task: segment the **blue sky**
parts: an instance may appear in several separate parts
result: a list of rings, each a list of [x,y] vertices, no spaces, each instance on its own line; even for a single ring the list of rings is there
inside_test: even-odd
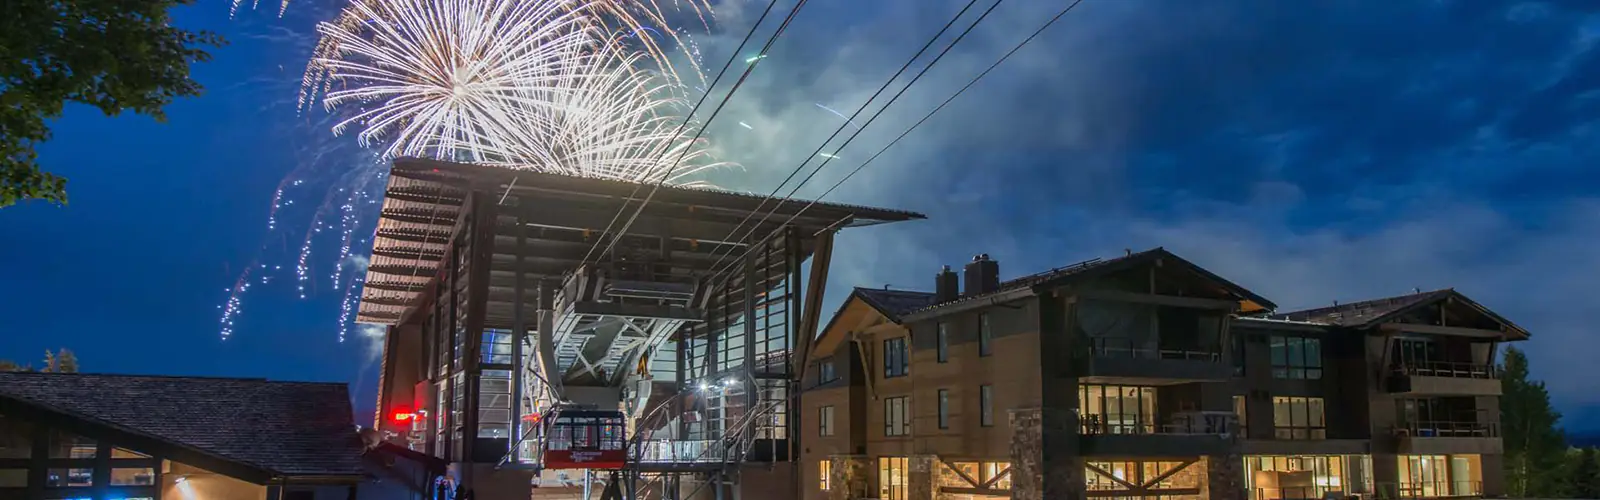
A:
[[[1572,429],[1600,431],[1600,390],[1582,368],[1600,353],[1587,312],[1600,307],[1591,289],[1600,267],[1600,16],[1577,1],[1512,3],[1472,0],[1343,2],[1088,0],[1043,36],[828,198],[923,211],[930,220],[845,232],[831,287],[891,285],[927,289],[937,268],[986,251],[1012,276],[1131,249],[1164,246],[1291,309],[1452,286],[1532,330],[1535,340],[1524,344]],[[289,266],[307,215],[286,212],[279,232],[266,231],[267,211],[280,180],[333,145],[319,111],[297,112],[296,85],[311,44],[310,22],[327,16],[334,3],[296,2],[281,21],[269,7],[229,20],[225,3],[209,0],[180,12],[181,25],[220,31],[234,43],[194,70],[207,95],[173,104],[168,124],[131,116],[109,119],[79,108],[55,124],[56,138],[41,149],[40,162],[71,180],[68,208],[34,205],[0,210],[0,262],[9,263],[0,297],[0,357],[35,359],[48,347],[71,347],[93,371],[254,376],[355,382],[358,402],[370,401],[375,370],[365,338],[338,343],[339,292],[319,282],[308,300],[297,300],[287,279],[251,290],[232,339],[219,341],[216,310],[239,271],[265,248],[268,261]],[[841,122],[815,104],[850,113],[965,2],[908,0],[869,3],[813,0],[710,129],[721,155],[744,166],[712,176],[720,186],[766,193]],[[1064,3],[1007,1],[848,148],[799,195],[816,195],[969,79]],[[721,63],[760,9],[747,1],[721,4],[715,33],[697,38],[708,63]],[[325,180],[360,158],[341,149],[321,161],[312,180]],[[320,201],[316,192],[295,192],[302,207]]]

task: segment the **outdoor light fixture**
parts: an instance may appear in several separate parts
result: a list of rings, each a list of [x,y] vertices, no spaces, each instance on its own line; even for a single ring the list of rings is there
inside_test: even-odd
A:
[[[182,484],[182,483],[186,482],[187,478],[184,476],[180,476],[175,479],[174,484]]]
[[[701,382],[698,387],[700,391],[706,391],[710,388],[708,384],[704,382]]]

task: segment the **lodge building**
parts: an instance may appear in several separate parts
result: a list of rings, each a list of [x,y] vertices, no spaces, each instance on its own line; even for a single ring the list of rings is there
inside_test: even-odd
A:
[[[937,275],[933,292],[856,288],[819,335],[804,371],[800,410],[806,421],[800,455],[801,499],[877,498],[882,500],[1124,498],[1271,500],[1355,496],[1366,498],[1426,498],[1496,496],[1504,492],[1498,403],[1501,387],[1494,361],[1500,343],[1528,339],[1528,332],[1451,288],[1287,313],[1268,300],[1161,248],[1108,259],[1098,259],[1002,282],[997,261],[978,255],[959,275],[947,267]]]

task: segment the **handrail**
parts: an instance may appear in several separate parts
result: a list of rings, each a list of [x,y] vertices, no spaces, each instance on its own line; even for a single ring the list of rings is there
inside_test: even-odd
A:
[[[1500,436],[1498,422],[1457,421],[1418,421],[1402,423],[1395,427],[1395,432],[1404,432],[1406,437],[1474,437],[1491,438]]]
[[[1102,421],[1102,414],[1084,414],[1080,422],[1080,434],[1085,435],[1237,435],[1238,424],[1237,417],[1230,412],[1210,412],[1175,415],[1167,424],[1157,426],[1149,416],[1136,418],[1133,422],[1121,421],[1114,423]],[[1201,417],[1198,421],[1192,417]]]
[[[1422,499],[1445,498],[1474,497],[1481,496],[1483,492],[1482,481],[1464,480],[1455,481],[1444,479],[1432,481],[1414,481],[1380,482],[1376,484],[1378,492],[1380,498],[1403,499]]]
[[[1098,337],[1100,338],[1090,338],[1088,348],[1091,355],[1099,357],[1119,357],[1137,359],[1189,360],[1217,362],[1222,358],[1220,352],[1212,351],[1152,348],[1135,346],[1135,339]]]
[[[1418,363],[1410,363],[1396,362],[1392,368],[1393,373],[1404,375],[1460,378],[1491,379],[1496,380],[1500,378],[1500,369],[1496,365],[1470,362],[1442,361],[1430,361]]]

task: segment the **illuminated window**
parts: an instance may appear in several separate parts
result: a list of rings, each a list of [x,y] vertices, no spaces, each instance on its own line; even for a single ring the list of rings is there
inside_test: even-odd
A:
[[[1304,397],[1273,397],[1275,437],[1279,439],[1303,440],[1308,439],[1326,439],[1324,415],[1324,403],[1322,398]]]
[[[823,460],[819,462],[820,490],[827,491],[830,489],[831,461],[829,460]]]
[[[980,484],[988,484],[990,489],[1010,490],[1011,486],[1011,466],[1009,462],[983,462],[981,469]]]
[[[150,455],[145,454],[119,447],[113,447],[111,453],[111,458],[116,459],[130,459],[151,458]]]
[[[476,437],[485,438],[510,438],[510,413],[512,401],[512,389],[511,372],[507,370],[482,370],[479,378],[478,403],[478,426]]]
[[[979,333],[978,344],[980,356],[989,356],[992,352],[992,334],[990,324],[990,318],[988,313],[983,313],[979,315]]]
[[[906,436],[910,434],[910,419],[909,414],[910,398],[906,396],[886,398],[884,402],[885,436]]]
[[[92,486],[92,481],[93,469],[87,468],[52,468],[47,470],[47,481],[46,485],[50,487],[83,487]]]
[[[879,500],[908,500],[908,477],[909,473],[908,458],[902,457],[883,457],[878,459],[879,471]]]
[[[1238,428],[1238,434],[1241,436],[1248,436],[1247,427],[1247,409],[1245,396],[1239,395],[1233,396],[1233,409],[1236,417]]]
[[[1156,387],[1082,384],[1080,390],[1081,432],[1085,434],[1149,434],[1155,432],[1156,400]]]
[[[824,406],[819,409],[819,436],[830,436],[834,435],[834,406]]]
[[[1252,455],[1244,458],[1246,477],[1257,478],[1248,486],[1250,490],[1246,497],[1251,499],[1270,500],[1301,498],[1322,498],[1329,493],[1363,494],[1373,492],[1370,457],[1358,455],[1313,455],[1289,456]]]
[[[52,429],[49,434],[49,458],[86,459],[96,458],[96,444],[93,440],[59,430]]]
[[[1320,339],[1288,336],[1271,336],[1269,340],[1271,345],[1271,359],[1274,378],[1287,379],[1322,379],[1322,362],[1320,344]]]
[[[154,469],[149,467],[143,468],[115,468],[111,470],[110,484],[114,486],[145,486],[154,484]]]
[[[482,334],[481,343],[480,362],[488,364],[511,364],[513,360],[512,331],[500,329],[487,329]]]

